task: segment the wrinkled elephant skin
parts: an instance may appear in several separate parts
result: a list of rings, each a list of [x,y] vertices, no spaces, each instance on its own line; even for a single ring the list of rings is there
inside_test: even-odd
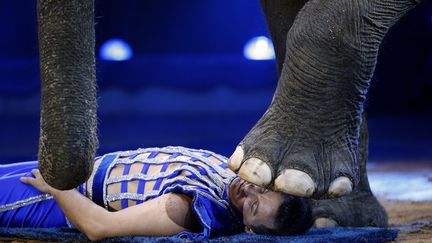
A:
[[[317,198],[329,198],[342,196],[351,193],[360,181],[359,151],[359,137],[362,120],[363,106],[374,70],[381,41],[390,27],[406,13],[417,5],[420,1],[408,0],[340,0],[336,1],[320,0],[300,1],[267,1],[263,0],[262,4],[272,37],[275,41],[280,78],[272,101],[266,112],[241,142],[229,160],[229,167],[238,172],[239,176],[253,183],[295,195]],[[283,32],[287,32],[286,38],[280,37]],[[280,61],[281,53],[284,57],[284,62]]]
[[[76,187],[88,179],[92,171],[95,152],[98,143],[96,131],[96,105],[95,60],[94,49],[95,43],[94,20],[94,5],[93,0],[38,0],[38,17],[42,88],[41,97],[41,123],[39,147],[39,166],[42,175],[49,185],[62,190],[71,189]]]

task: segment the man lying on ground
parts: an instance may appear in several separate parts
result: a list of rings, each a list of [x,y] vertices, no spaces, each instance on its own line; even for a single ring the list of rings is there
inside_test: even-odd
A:
[[[0,227],[74,227],[86,234],[92,240],[99,240],[107,237],[135,235],[140,236],[165,236],[176,235],[193,239],[199,239],[242,232],[284,235],[302,234],[312,226],[312,215],[310,203],[307,199],[269,190],[244,181],[227,167],[227,158],[209,151],[192,149],[181,147],[166,147],[142,149],[110,153],[96,158],[93,171],[89,179],[76,189],[64,191],[57,190],[50,186],[43,180],[37,167],[37,161],[0,165]]]

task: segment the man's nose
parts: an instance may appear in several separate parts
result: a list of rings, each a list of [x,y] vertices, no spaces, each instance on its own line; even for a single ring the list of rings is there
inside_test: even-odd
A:
[[[246,184],[244,188],[244,191],[247,197],[249,195],[254,195],[259,191],[259,187],[251,183],[247,182],[246,183]]]

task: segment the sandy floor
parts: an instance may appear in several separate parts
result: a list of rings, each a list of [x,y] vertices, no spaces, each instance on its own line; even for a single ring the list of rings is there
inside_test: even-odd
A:
[[[400,230],[397,242],[423,242],[428,243],[432,242],[432,201],[424,201],[416,202],[381,199],[379,200],[387,210],[389,218],[389,226],[399,228]]]
[[[371,187],[374,192],[387,211],[389,218],[389,226],[399,228],[400,232],[396,242],[423,242],[432,243],[432,163],[404,163],[380,164],[369,166],[368,170]]]

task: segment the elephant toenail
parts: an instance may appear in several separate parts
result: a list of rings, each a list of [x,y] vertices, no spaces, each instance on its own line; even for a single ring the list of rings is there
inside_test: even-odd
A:
[[[316,187],[315,184],[310,176],[304,172],[298,170],[292,169],[286,169],[276,178],[275,183],[275,190],[284,192],[292,195],[306,197],[310,197],[314,192]]]
[[[244,152],[242,148],[239,146],[237,146],[237,147],[232,155],[228,161],[228,165],[231,170],[236,171],[240,168],[241,164],[242,161],[244,156]]]
[[[333,227],[338,226],[338,223],[332,219],[330,218],[317,218],[314,222],[314,227],[318,227],[316,228],[323,227]]]
[[[337,197],[349,194],[352,190],[353,184],[350,179],[344,176],[343,176],[336,178],[330,185],[328,191],[329,195],[332,196],[337,196]]]
[[[265,163],[261,160],[256,158],[251,158],[247,160],[246,160],[239,170],[238,175],[245,180],[259,186],[266,186],[271,182],[272,178],[272,173],[270,167]]]

